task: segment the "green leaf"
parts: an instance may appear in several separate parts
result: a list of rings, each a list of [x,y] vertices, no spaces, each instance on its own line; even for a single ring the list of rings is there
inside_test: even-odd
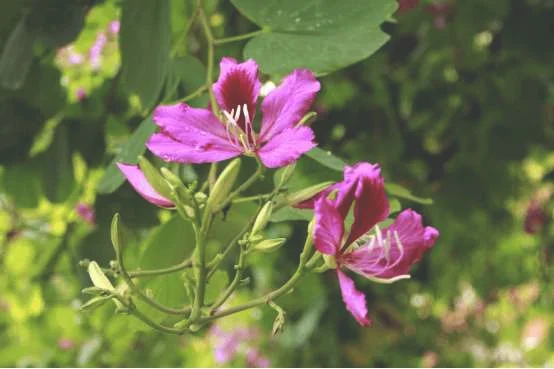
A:
[[[300,209],[289,207],[281,209],[274,213],[270,219],[271,222],[281,222],[286,221],[301,220],[310,221],[313,217],[313,211],[306,209]]]
[[[193,92],[205,84],[206,78],[206,70],[203,64],[196,58],[190,55],[186,55],[186,56],[174,58],[171,63],[171,66],[167,78],[165,94],[165,99],[170,99],[182,97]]]
[[[373,0],[369,1],[349,0],[313,0],[301,2],[297,0],[232,0],[232,2],[243,15],[268,31],[249,41],[244,50],[245,58],[254,58],[260,65],[262,71],[269,74],[285,74],[296,68],[303,67],[308,68],[319,74],[328,73],[367,58],[385,43],[389,37],[380,28],[380,24],[391,16],[397,7],[395,0]]]
[[[98,186],[97,192],[105,194],[111,193],[118,189],[126,180],[115,164],[117,162],[122,162],[132,164],[136,164],[138,161],[138,157],[143,154],[146,149],[145,142],[156,129],[156,126],[153,122],[151,117],[148,117],[141,123],[137,129],[129,139],[122,149],[120,154],[114,159],[107,169],[103,177]]]
[[[72,193],[75,186],[75,182],[71,152],[70,153],[68,138],[68,129],[64,124],[57,127],[54,138],[52,143],[46,152],[40,155],[40,159],[42,164],[40,168],[42,172],[41,176],[43,189],[46,196],[52,203],[60,203],[65,201]]]
[[[207,304],[213,303],[215,300],[226,287],[228,284],[229,280],[227,272],[221,270],[217,270],[210,279],[206,287],[205,300]]]
[[[120,42],[122,69],[122,80],[125,87],[131,92],[137,93],[145,110],[149,109],[157,100],[164,83],[169,67],[169,59],[171,36],[170,0],[132,0],[123,2],[121,22]]]
[[[25,16],[19,22],[10,35],[0,55],[0,86],[8,89],[15,90],[19,89],[25,82],[33,57],[33,51],[34,37],[27,29],[25,22]]]
[[[396,197],[401,198],[425,205],[431,205],[433,202],[433,200],[429,198],[424,198],[413,195],[411,191],[399,185],[392,183],[386,183],[385,186],[386,191],[391,195]]]
[[[194,244],[195,240],[193,230],[189,223],[187,223],[179,216],[177,215],[156,229],[145,242],[141,250],[140,265],[141,269],[157,269],[172,266],[181,262],[188,257],[189,257],[194,249]],[[188,303],[188,297],[179,272],[172,274],[159,276],[150,280],[144,278],[142,287],[150,290],[155,300],[167,306],[175,308],[179,308]],[[159,314],[157,310],[153,310],[144,306],[148,311],[148,316],[159,317],[163,317],[163,314]]]
[[[331,153],[330,151],[326,151],[316,147],[308,152],[306,155],[321,164],[331,169],[342,172],[345,165],[348,165],[345,161]]]

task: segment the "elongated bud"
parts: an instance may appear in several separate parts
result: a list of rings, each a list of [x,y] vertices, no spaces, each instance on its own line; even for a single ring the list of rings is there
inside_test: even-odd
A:
[[[327,182],[323,182],[298,191],[288,195],[285,198],[285,203],[290,206],[297,204],[301,202],[309,199],[313,197],[334,183],[335,182],[329,181]]]
[[[123,238],[122,231],[120,228],[120,217],[119,213],[116,213],[113,217],[111,224],[111,241],[116,254],[117,256],[121,253],[123,245]]]
[[[98,296],[105,295],[109,292],[104,289],[97,287],[93,286],[95,287],[88,287],[81,290],[81,293],[88,295]]]
[[[272,201],[268,201],[262,208],[258,214],[251,231],[251,235],[256,235],[262,231],[266,226],[271,216],[273,209],[273,205]]]
[[[138,161],[140,169],[141,169],[152,188],[161,195],[169,200],[171,197],[171,189],[167,182],[162,176],[158,170],[144,157],[140,156]]]
[[[286,240],[285,238],[278,238],[274,239],[270,239],[261,241],[253,245],[252,249],[255,250],[265,252],[271,252],[276,250],[282,246]]]
[[[235,183],[239,173],[241,161],[237,158],[230,162],[227,166],[221,173],[217,179],[210,194],[206,204],[206,211],[213,211],[223,204],[223,203],[227,198],[231,191]]]
[[[174,200],[178,208],[186,217],[190,218],[194,218],[194,208],[192,196],[191,191],[185,187],[179,177],[166,168],[161,167],[160,171],[163,176],[169,185],[171,190],[171,194],[170,198]]]
[[[95,261],[91,261],[88,266],[88,272],[91,279],[94,285],[95,286],[102,289],[111,291],[115,289],[109,280],[105,275],[99,266]]]
[[[88,311],[98,307],[104,304],[109,300],[111,299],[111,296],[98,296],[92,298],[85,303],[86,304],[81,305],[79,309],[82,311]]]
[[[279,170],[278,178],[277,183],[277,188],[280,188],[284,186],[288,181],[291,177],[294,172],[295,166],[296,168],[296,163],[293,163]]]
[[[286,314],[282,309],[277,315],[274,321],[272,329],[272,336],[275,337],[281,334],[284,328],[284,327],[286,320]]]

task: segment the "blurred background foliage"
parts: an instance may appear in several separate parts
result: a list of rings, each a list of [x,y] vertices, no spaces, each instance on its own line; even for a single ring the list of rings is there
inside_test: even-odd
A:
[[[169,211],[153,208],[130,189],[111,163],[114,157],[133,162],[144,149],[142,142],[155,129],[148,115],[154,104],[172,102],[196,91],[205,83],[205,45],[200,26],[189,22],[195,7],[188,1],[106,1],[26,0],[0,3],[0,366],[422,366],[554,366],[553,300],[554,228],[552,224],[554,196],[554,53],[551,36],[554,31],[554,0],[466,0],[422,1],[399,0],[400,9],[380,26],[384,33],[360,34],[342,49],[329,37],[330,50],[345,50],[336,60],[320,56],[307,28],[304,40],[283,41],[294,50],[305,45],[313,60],[279,58],[279,46],[286,34],[271,34],[276,39],[233,42],[216,48],[216,56],[258,56],[267,79],[277,83],[291,63],[304,63],[320,72],[323,89],[314,106],[319,115],[313,126],[321,147],[352,163],[362,160],[381,163],[386,179],[434,201],[430,206],[400,198],[401,207],[414,207],[442,233],[433,251],[415,268],[412,279],[387,286],[357,281],[368,297],[373,326],[362,330],[345,310],[333,275],[308,276],[281,304],[287,311],[287,324],[281,336],[270,337],[274,313],[265,307],[224,319],[193,336],[174,337],[152,332],[130,317],[114,315],[109,304],[88,314],[77,310],[84,300],[79,290],[91,284],[79,260],[90,258],[107,265],[114,255],[109,242],[109,223],[114,212],[120,212],[129,233],[126,257],[132,265],[164,266],[187,251],[181,248],[188,231],[172,223]],[[258,256],[249,269],[250,285],[234,297],[234,301],[246,300],[285,280],[294,269],[306,222],[275,222],[267,232],[290,239],[278,254]],[[270,17],[252,10],[253,1],[209,1],[205,5],[215,37],[227,37],[254,31]],[[338,176],[314,159],[300,161],[296,180],[302,184]],[[216,243],[229,239],[250,211],[245,207],[237,216],[218,222]],[[180,280],[165,280],[148,284],[168,304],[179,294]],[[205,166],[180,168],[180,177],[189,182],[206,174]],[[351,23],[380,24],[387,12],[380,18],[364,12]],[[205,107],[208,96],[200,94],[190,104]],[[167,231],[164,237],[152,229],[161,223]],[[393,12],[396,1],[383,1]],[[272,25],[279,30],[279,16]]]

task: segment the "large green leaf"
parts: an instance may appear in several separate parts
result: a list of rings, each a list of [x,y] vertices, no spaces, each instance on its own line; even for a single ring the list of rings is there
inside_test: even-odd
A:
[[[308,0],[304,1],[292,0],[231,0],[241,13],[268,31],[249,41],[244,51],[245,57],[257,60],[263,72],[271,74],[285,74],[298,67],[309,68],[320,74],[327,73],[347,66],[368,57],[386,42],[388,37],[379,27],[381,23],[392,15],[397,6],[395,0],[371,0],[367,1],[351,0]]]
[[[191,255],[194,249],[194,244],[195,240],[193,231],[191,226],[187,223],[177,214],[170,220],[157,228],[145,242],[141,250],[140,265],[141,269],[156,269],[168,267],[179,263]],[[153,298],[160,303],[170,307],[177,308],[189,303],[188,298],[180,272],[148,279],[141,280],[141,288],[148,288],[152,293]],[[165,316],[162,314],[158,314],[156,310],[148,309],[149,315],[155,318]]]
[[[342,172],[344,167],[347,163],[340,158],[334,155],[330,151],[326,151],[316,147],[305,154],[309,157],[313,159],[319,163],[331,169]]]
[[[110,164],[98,186],[97,192],[102,193],[111,193],[117,190],[124,182],[126,180],[114,163],[118,162],[136,164],[139,156],[146,150],[145,143],[149,136],[157,129],[150,116],[142,122],[126,144],[122,149],[120,154]]]
[[[169,67],[169,58],[171,38],[170,4],[168,0],[128,0],[123,2],[121,22],[120,43],[122,67],[122,78],[124,86],[131,92],[137,93],[144,109],[148,109],[155,103],[159,96]]]
[[[40,157],[42,176],[41,175],[43,189],[46,196],[51,202],[57,203],[65,201],[72,193],[75,186],[75,181],[73,169],[72,158],[69,146],[68,137],[68,127],[64,125],[60,125],[56,130],[53,141],[47,151],[43,153]]]

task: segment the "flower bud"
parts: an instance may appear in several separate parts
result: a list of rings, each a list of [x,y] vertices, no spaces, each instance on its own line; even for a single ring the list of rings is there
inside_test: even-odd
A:
[[[329,181],[326,182],[320,183],[298,191],[293,193],[286,196],[284,200],[287,205],[292,206],[301,202],[310,199],[335,182]]]
[[[88,266],[88,272],[91,279],[94,285],[95,286],[102,289],[111,291],[115,289],[109,280],[105,275],[99,266],[95,261],[91,261]]]
[[[272,329],[272,336],[275,337],[281,334],[284,328],[284,325],[286,321],[286,314],[285,312],[281,310],[277,315],[274,321]]]
[[[272,201],[268,201],[262,208],[259,212],[252,228],[251,233],[252,236],[256,235],[262,231],[266,226],[271,216],[273,209],[273,205]]]
[[[85,303],[86,304],[81,305],[79,309],[82,311],[86,311],[91,310],[102,305],[112,298],[110,297],[112,296],[98,296],[92,298]]]
[[[108,292],[106,290],[98,287],[93,286],[95,287],[88,287],[81,290],[81,293],[88,295],[104,295]]]
[[[291,177],[294,172],[295,166],[296,168],[296,164],[295,162],[279,170],[278,173],[277,188],[280,188],[284,186],[288,181]]]
[[[217,179],[207,200],[206,207],[206,211],[216,211],[225,201],[231,192],[239,173],[241,161],[237,158],[230,162],[227,166],[221,173]]]
[[[141,169],[152,188],[161,195],[166,198],[171,200],[171,189],[167,182],[162,176],[158,170],[144,157],[140,156],[138,161],[140,169]]]
[[[253,245],[252,249],[255,250],[265,252],[270,252],[274,251],[283,245],[286,240],[285,238],[278,238],[274,239],[270,239],[261,241]]]
[[[111,224],[111,241],[116,254],[116,256],[120,254],[122,249],[123,243],[122,231],[119,224],[120,217],[119,213],[116,213],[113,217]]]
[[[194,209],[191,191],[185,187],[179,177],[166,168],[161,167],[160,171],[163,176],[169,185],[171,190],[171,197],[174,201],[179,211],[183,213],[183,215],[189,218],[194,218]]]

